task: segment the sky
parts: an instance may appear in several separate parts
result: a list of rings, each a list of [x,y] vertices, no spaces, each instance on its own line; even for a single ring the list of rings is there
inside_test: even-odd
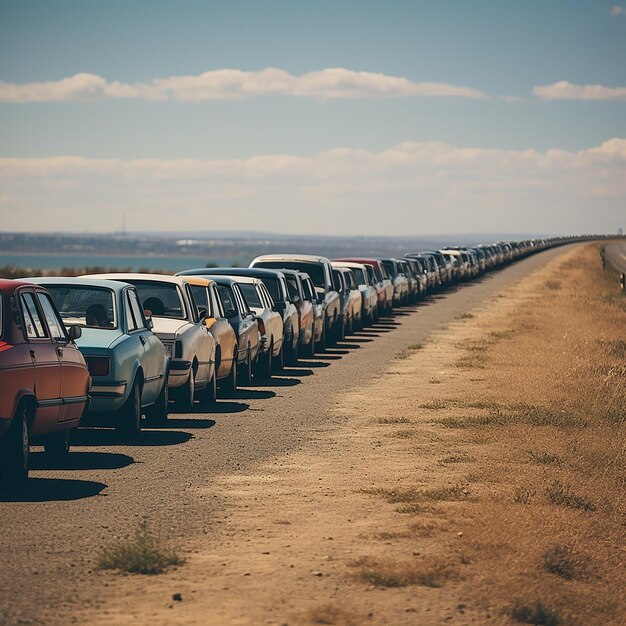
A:
[[[79,232],[212,230],[355,235],[411,235],[515,232],[549,234],[614,232],[626,224],[626,4],[597,0],[450,0],[238,1],[0,0],[0,228],[5,231],[64,231]]]

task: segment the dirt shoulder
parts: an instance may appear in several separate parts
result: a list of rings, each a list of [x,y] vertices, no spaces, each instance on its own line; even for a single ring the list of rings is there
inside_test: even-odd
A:
[[[223,513],[183,566],[154,578],[102,572],[102,584],[108,586],[109,600],[74,617],[78,623],[115,624],[394,624],[619,624],[626,618],[624,556],[624,398],[626,387],[625,305],[617,285],[602,275],[598,250],[590,246],[569,251],[478,309],[469,311],[422,345],[405,345],[384,375],[371,384],[335,398],[334,416],[305,448],[277,458],[250,474],[224,478],[197,491],[199,496],[219,499]]]

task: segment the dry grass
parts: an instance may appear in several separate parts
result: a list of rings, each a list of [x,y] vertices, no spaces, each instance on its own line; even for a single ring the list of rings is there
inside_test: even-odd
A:
[[[175,549],[166,541],[155,534],[150,528],[148,524],[144,519],[132,536],[114,542],[102,549],[98,562],[100,569],[114,569],[125,572],[143,574],[158,574],[164,571],[169,567],[181,564],[183,560]]]
[[[438,559],[433,557],[401,562],[390,559],[381,559],[370,557],[363,557],[352,564],[358,571],[356,575],[357,579],[375,586],[389,588],[405,587],[411,585],[418,585],[435,588],[440,587],[448,580],[458,578],[459,571],[444,559]]]
[[[378,421],[379,424],[385,425],[406,424],[412,421],[405,417],[386,417],[384,418],[380,418]]]
[[[307,623],[318,625],[335,626],[358,626],[363,623],[363,618],[338,606],[327,604],[311,609],[305,614],[304,618]]]
[[[530,624],[540,626],[557,626],[562,623],[560,619],[558,611],[547,607],[544,603],[538,600],[533,602],[525,602],[520,600],[516,600],[511,609],[511,616],[514,621],[525,624]]]

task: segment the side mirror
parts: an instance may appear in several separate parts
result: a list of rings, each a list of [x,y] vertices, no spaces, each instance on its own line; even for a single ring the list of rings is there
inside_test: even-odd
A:
[[[146,319],[147,327],[149,330],[153,330],[154,326],[154,325],[153,321],[151,317],[149,317]]]
[[[282,302],[275,302],[273,310],[276,312],[280,312],[281,313],[286,310],[287,306],[286,303],[281,301]]]
[[[68,336],[71,341],[75,341],[76,339],[80,338],[82,334],[82,330],[79,326],[73,325],[68,328]]]

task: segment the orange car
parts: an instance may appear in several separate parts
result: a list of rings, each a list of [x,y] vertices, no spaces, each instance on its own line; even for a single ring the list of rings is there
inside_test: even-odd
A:
[[[48,454],[63,454],[69,450],[69,430],[77,426],[88,402],[90,378],[85,360],[73,341],[82,333],[77,325],[66,329],[46,288],[25,282],[12,280],[0,280],[0,476],[3,483],[17,483],[27,478],[30,443],[32,438],[40,438]]]

